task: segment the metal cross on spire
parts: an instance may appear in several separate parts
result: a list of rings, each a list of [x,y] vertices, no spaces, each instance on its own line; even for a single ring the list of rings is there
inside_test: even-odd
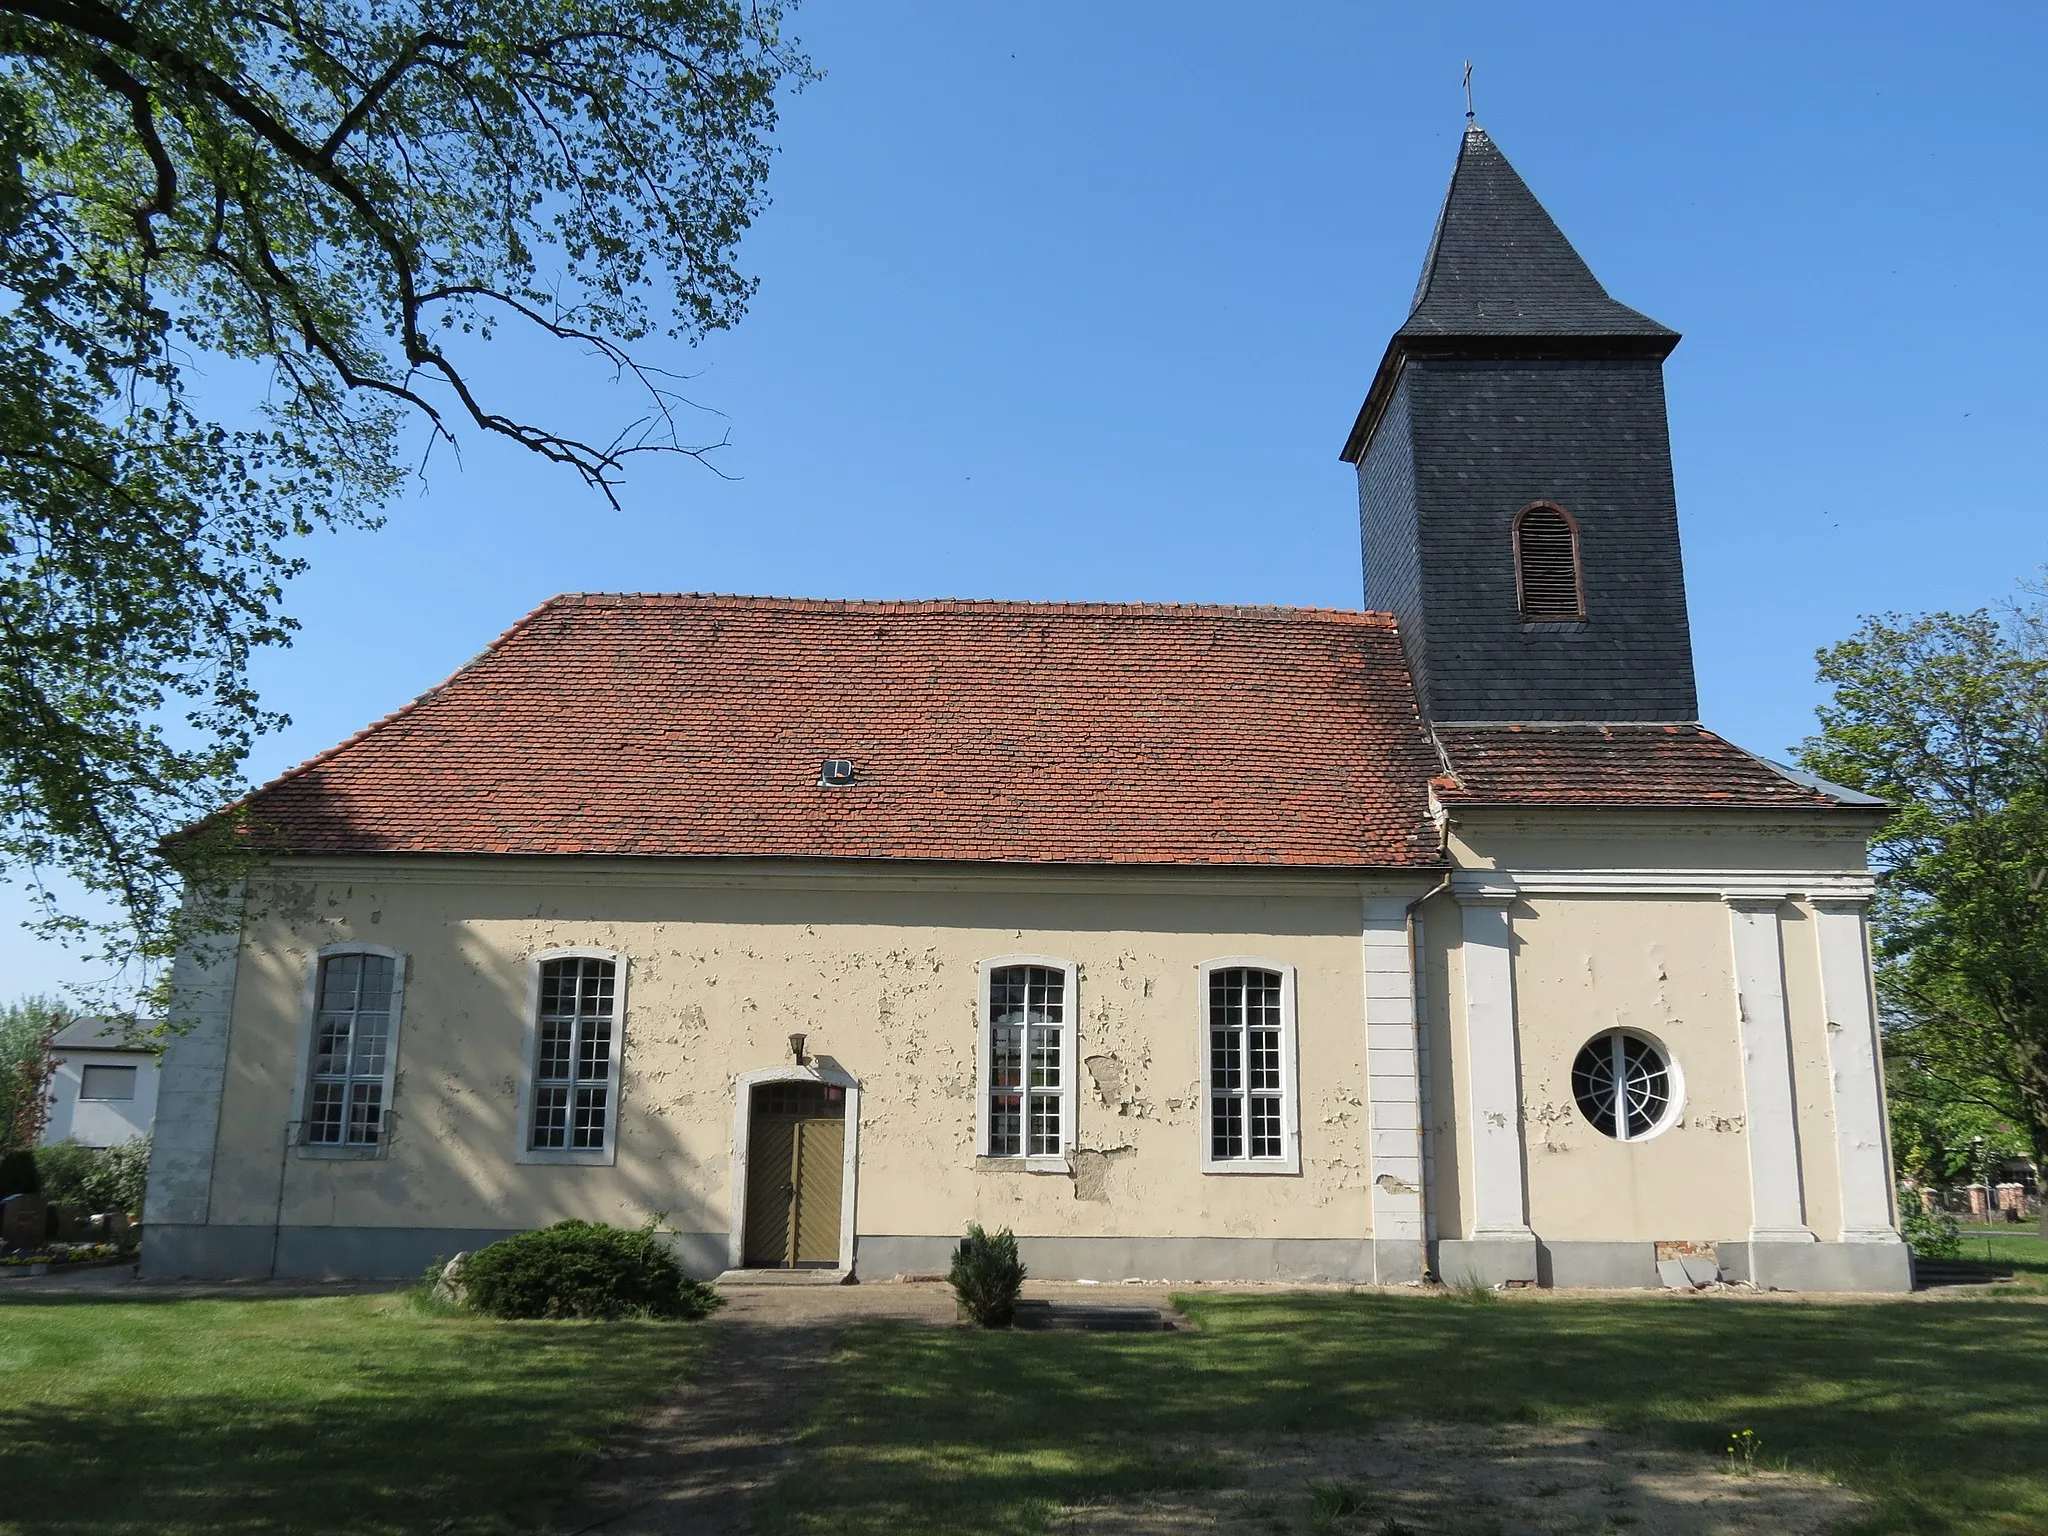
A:
[[[1472,85],[1473,64],[1468,58],[1464,63],[1463,76],[1463,86],[1467,109],[1465,115],[1469,125],[1476,125],[1476,118],[1473,104]]]

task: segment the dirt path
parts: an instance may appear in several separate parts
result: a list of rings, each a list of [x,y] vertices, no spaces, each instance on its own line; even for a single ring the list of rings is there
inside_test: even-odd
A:
[[[607,1451],[551,1524],[558,1536],[681,1536],[738,1536],[750,1529],[746,1507],[794,1458],[794,1424],[822,1386],[835,1339],[860,1322],[881,1316],[949,1326],[954,1317],[951,1292],[933,1284],[858,1287],[746,1287],[727,1290],[727,1304],[707,1326],[712,1338],[695,1379]]]
[[[552,1526],[558,1533],[602,1533],[606,1536],[649,1536],[653,1533],[688,1532],[695,1536],[736,1536],[748,1529],[745,1510],[753,1495],[775,1479],[794,1456],[793,1427],[801,1408],[822,1383],[833,1340],[845,1325],[830,1322],[795,1325],[735,1322],[712,1327],[715,1337],[697,1380],[611,1447]]]
[[[1255,1536],[1306,1528],[1379,1533],[1495,1532],[1502,1536],[1625,1530],[1632,1536],[1725,1536],[1754,1531],[1817,1533],[1859,1511],[1860,1499],[1817,1478],[1768,1472],[1737,1478],[1710,1459],[1643,1445],[1603,1431],[1571,1427],[1406,1424],[1355,1435],[1193,1438],[1175,1444],[1185,1454],[1228,1469],[1225,1487],[1071,1506],[1057,1524],[1075,1536]],[[871,1319],[894,1318],[935,1326],[955,1325],[953,1298],[944,1285],[882,1283],[859,1287],[734,1287],[711,1324],[708,1350],[695,1379],[607,1451],[549,1525],[556,1536],[747,1536],[751,1499],[795,1461],[795,1425],[823,1386],[834,1343],[847,1329]],[[1026,1294],[1058,1302],[1170,1307],[1171,1291],[1196,1287],[1033,1285]]]
[[[1865,1510],[1861,1497],[1816,1477],[1770,1470],[1717,1466],[1708,1458],[1646,1445],[1606,1431],[1574,1426],[1386,1424],[1360,1435],[1188,1437],[1162,1449],[1226,1471],[1224,1487],[1070,1506],[1055,1527],[1066,1536],[1271,1536],[1321,1530],[1367,1536],[1479,1536],[1576,1536],[1576,1532],[1639,1536],[1819,1536]]]

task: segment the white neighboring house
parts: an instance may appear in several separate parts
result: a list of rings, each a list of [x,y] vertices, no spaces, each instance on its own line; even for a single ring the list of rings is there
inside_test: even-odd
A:
[[[50,1080],[51,1109],[44,1138],[45,1145],[71,1139],[90,1147],[107,1147],[150,1134],[156,1110],[160,1052],[156,1047],[138,1043],[138,1031],[126,1022],[89,1018],[76,1021],[54,1035],[50,1053],[56,1064]]]

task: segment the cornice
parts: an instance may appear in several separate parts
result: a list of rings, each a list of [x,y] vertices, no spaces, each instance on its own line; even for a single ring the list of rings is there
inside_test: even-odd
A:
[[[1452,894],[1460,900],[1538,895],[1699,895],[1739,901],[1820,898],[1832,901],[1868,901],[1874,894],[1874,880],[1867,872],[1834,870],[1628,869],[1516,870],[1460,870],[1451,877]]]
[[[968,864],[833,861],[677,860],[505,856],[493,858],[275,858],[253,877],[251,883],[333,881],[390,887],[404,885],[633,889],[769,889],[906,893],[991,892],[1068,895],[1300,896],[1305,891],[1411,898],[1442,879],[1442,869],[1392,870],[1222,866],[1202,869],[1118,866],[1012,867]]]

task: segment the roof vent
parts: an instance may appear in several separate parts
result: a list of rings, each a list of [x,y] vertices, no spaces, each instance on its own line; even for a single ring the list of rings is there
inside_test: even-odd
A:
[[[828,758],[823,761],[820,778],[818,782],[819,787],[847,787],[853,783],[855,770],[852,760],[837,758]]]

